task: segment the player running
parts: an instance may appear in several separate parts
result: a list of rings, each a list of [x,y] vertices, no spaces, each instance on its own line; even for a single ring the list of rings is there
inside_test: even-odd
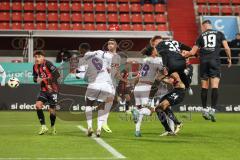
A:
[[[55,122],[56,118],[56,109],[58,93],[59,90],[58,79],[60,75],[57,68],[49,61],[45,59],[45,55],[44,51],[35,51],[34,55],[35,61],[35,63],[33,67],[33,79],[35,83],[39,83],[40,85],[40,92],[37,98],[36,105],[37,114],[41,125],[41,128],[38,134],[41,135],[45,134],[48,130],[48,128],[46,127],[44,114],[42,109],[44,104],[48,103],[50,107],[49,109],[50,115],[51,128],[51,132],[52,134],[56,134]]]
[[[187,57],[195,55],[200,48],[199,54],[200,56],[200,66],[201,88],[202,86],[201,95],[201,99],[203,108],[202,115],[204,119],[213,121],[214,122],[216,121],[215,114],[215,109],[211,109],[216,108],[218,100],[218,91],[221,74],[220,71],[220,54],[221,46],[223,45],[227,54],[228,58],[228,67],[230,67],[232,63],[231,60],[231,51],[230,49],[223,33],[212,29],[211,21],[210,20],[206,20],[202,22],[202,33],[198,38],[195,44],[190,52],[185,51],[184,53],[183,51],[183,56]],[[212,90],[211,97],[211,106],[212,108],[207,108],[207,99],[209,86],[211,86]]]

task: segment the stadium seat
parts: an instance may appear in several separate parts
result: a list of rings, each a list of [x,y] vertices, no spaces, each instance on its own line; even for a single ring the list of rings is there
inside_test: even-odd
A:
[[[73,2],[72,5],[72,11],[79,12],[80,12],[82,8],[81,3],[77,2]]]
[[[94,22],[94,14],[90,13],[86,13],[85,15],[84,13],[83,19],[84,17],[84,22]]]
[[[135,31],[143,31],[143,27],[142,24],[135,24],[132,26],[132,30]]]
[[[209,14],[210,13],[212,15],[219,15],[220,10],[218,6],[210,6]]]
[[[22,13],[20,12],[13,12],[12,15],[12,21],[22,21]]]
[[[48,26],[48,30],[58,30],[58,24],[56,23],[49,23]]]
[[[96,14],[95,16],[95,20],[97,23],[102,22],[106,22],[107,20],[107,18],[105,14],[99,13],[101,14]]]
[[[199,5],[198,8],[198,14],[201,15],[205,15],[209,13],[208,7],[204,5]]]
[[[219,2],[219,0],[208,0],[209,5],[210,4],[214,4],[217,5]]]
[[[45,23],[39,22],[41,23],[36,23],[36,30],[46,30],[47,29],[46,24],[47,23]]]
[[[2,2],[0,2],[0,11],[9,11],[10,9],[10,2],[4,1]]]
[[[142,10],[144,11],[142,12],[152,13],[154,11],[154,7],[153,4],[145,3],[143,6]]]
[[[34,30],[34,23],[26,22],[28,23],[24,23],[24,30]]]
[[[158,25],[157,26],[157,31],[167,31],[168,29],[166,25],[164,24],[160,24]]]
[[[144,22],[147,23],[154,23],[155,21],[154,22],[154,18],[153,14],[144,14]]]
[[[17,2],[12,2],[12,10],[15,11],[22,11],[22,5],[20,1],[15,1]]]
[[[234,11],[235,16],[236,15],[240,15],[240,6],[235,6]]]
[[[20,22],[13,22],[12,25],[11,29],[14,30],[22,30],[22,23]]]
[[[198,5],[201,4],[199,5],[203,4],[207,4],[208,1],[206,0],[196,0],[196,2]]]
[[[140,14],[132,14],[132,23],[142,23],[142,15]]]
[[[57,22],[58,20],[58,14],[54,12],[50,12],[52,13],[48,13],[48,21],[53,22]]]
[[[95,11],[98,12],[105,12],[106,8],[105,4],[103,3],[97,3],[95,7]]]
[[[120,30],[119,25],[117,24],[110,24],[108,28],[109,28],[110,31],[116,31]]]
[[[82,22],[82,14],[78,13],[73,13],[72,16],[72,21],[75,22]]]
[[[104,0],[95,0],[96,3],[104,3],[106,1]]]
[[[121,28],[120,26],[121,30],[126,31],[130,31],[131,30],[131,26],[128,24],[121,24]]]
[[[90,0],[83,0],[84,4],[85,3],[87,2],[88,3],[92,2],[91,3],[94,1]],[[81,0],[77,0],[80,1],[81,3]]]
[[[120,23],[129,23],[130,22],[130,18],[129,14],[123,14],[119,15],[120,19]]]
[[[156,28],[154,24],[146,24],[145,26],[145,30],[148,31],[156,31]]]
[[[69,22],[70,21],[70,17],[69,13],[61,13],[60,16],[60,21],[63,22]]]
[[[41,1],[40,2],[36,2],[36,11],[46,11],[46,3]]]
[[[29,1],[30,2],[25,2],[24,5],[24,10],[27,11],[33,11],[34,9],[34,3]]]
[[[131,12],[138,13],[142,12],[141,11],[141,5],[139,4],[132,4],[131,7]]]
[[[106,24],[97,24],[96,26],[96,30],[106,30],[104,31],[108,30],[108,28]]]
[[[0,21],[9,21],[10,20],[10,16],[9,12],[0,12]],[[21,19],[21,18],[20,17],[20,19]]]
[[[116,0],[106,0],[107,3],[116,3]]]
[[[165,15],[161,14],[157,14],[156,16],[155,14],[155,20],[157,24],[164,23],[168,22],[167,21],[167,19]]]
[[[60,26],[60,30],[70,30],[71,28],[69,23],[61,23]]]
[[[132,0],[129,2],[134,3],[140,3],[140,0]]]
[[[60,5],[60,11],[63,12],[69,12],[70,8],[69,2],[61,2]]]
[[[41,12],[37,12],[39,13],[36,13],[36,21],[46,21],[46,14]]]
[[[72,25],[72,29],[75,30],[83,30],[82,24],[80,23],[73,23]]]
[[[155,7],[155,12],[158,13],[164,13],[166,10],[166,6],[162,4],[156,4]]]
[[[119,4],[119,12],[121,12],[128,13],[130,9],[128,3],[121,3],[123,4]]]
[[[6,30],[10,29],[10,24],[7,22],[0,22],[0,30]]]
[[[231,1],[232,0],[219,0],[219,3],[222,5],[230,5]]]
[[[232,7],[228,6],[222,6],[221,13],[224,15],[232,15],[233,12]]]
[[[240,0],[232,0],[232,4],[235,5],[240,5]]]
[[[128,0],[118,0],[119,3],[128,3],[130,1]]]
[[[111,23],[118,23],[118,15],[113,13],[112,14],[108,14],[108,22]]]
[[[93,8],[93,3],[85,3],[83,7],[83,11],[86,12],[93,12],[94,6]]]
[[[90,23],[88,23],[84,25],[84,30],[95,30],[95,28],[94,24]]]
[[[33,12],[25,12],[23,17],[24,21],[34,21],[34,16]]]
[[[116,4],[115,3],[111,3],[107,5],[107,11],[110,12],[117,12],[117,8],[118,9]]]
[[[58,3],[54,1],[50,1],[49,3],[48,1],[48,11],[57,11],[58,9]]]

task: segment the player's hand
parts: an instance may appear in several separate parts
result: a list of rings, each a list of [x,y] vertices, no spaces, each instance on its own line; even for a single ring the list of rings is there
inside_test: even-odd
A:
[[[232,62],[230,58],[227,59],[228,63],[228,68],[230,68],[232,64]]]
[[[38,77],[37,79],[37,83],[41,83],[42,82],[42,78]]]
[[[182,56],[186,58],[190,56],[191,54],[189,51],[183,50],[181,54]]]

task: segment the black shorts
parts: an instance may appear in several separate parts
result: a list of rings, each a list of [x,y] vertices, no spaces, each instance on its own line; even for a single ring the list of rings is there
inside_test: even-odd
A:
[[[205,80],[205,79],[218,77],[219,78],[221,77],[220,64],[220,59],[216,59],[212,58],[210,59],[201,59],[200,64],[200,75],[201,79]]]
[[[174,89],[169,93],[162,97],[161,102],[165,100],[168,100],[171,106],[172,106],[176,105],[180,103],[184,100],[185,94],[185,89],[176,88]]]
[[[49,93],[51,92],[40,91],[40,92],[37,98],[37,101],[40,101],[44,103],[48,103],[50,107],[51,108],[55,108],[57,104],[58,100],[57,102],[58,98],[58,93],[54,92]]]
[[[168,57],[167,66],[169,74],[172,74],[174,72],[178,72],[178,73],[180,72],[184,72],[184,70],[186,67],[186,60],[184,58],[180,57]]]

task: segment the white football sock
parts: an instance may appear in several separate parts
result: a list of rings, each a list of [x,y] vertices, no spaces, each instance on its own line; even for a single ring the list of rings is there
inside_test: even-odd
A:
[[[150,116],[151,115],[151,111],[147,108],[141,108],[139,111],[140,115],[143,114],[141,115],[145,115]]]
[[[98,117],[97,122],[98,120],[97,127],[98,125],[97,129],[101,131],[102,126],[105,121],[104,119],[105,117],[104,118],[105,111],[103,110],[98,110]]]
[[[173,133],[175,130],[175,125],[173,121],[167,116],[165,117],[167,117],[167,121],[169,126]]]
[[[107,124],[107,122],[109,114],[110,111],[113,103],[111,102],[105,104],[104,113],[103,118],[104,116],[104,120],[103,124]]]
[[[138,122],[136,124],[136,131],[140,131],[142,120],[144,115],[142,114],[140,114],[139,117]]]
[[[90,106],[86,106],[85,112],[87,121],[88,129],[92,128],[92,107]]]

